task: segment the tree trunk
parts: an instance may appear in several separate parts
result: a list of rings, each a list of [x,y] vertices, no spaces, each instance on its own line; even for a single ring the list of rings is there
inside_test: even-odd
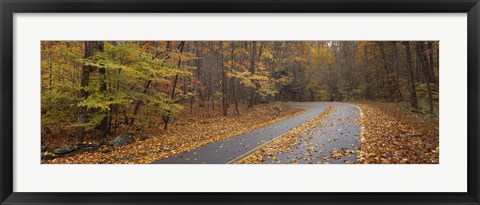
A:
[[[176,74],[174,79],[174,83],[172,88],[171,99],[173,101],[174,101],[175,95],[176,87],[178,80],[178,74]],[[185,42],[186,41],[182,41],[179,46],[180,54],[182,53],[184,48]],[[181,64],[181,59],[179,59],[177,64],[177,68],[179,69]]]
[[[370,76],[367,72],[368,72],[369,68],[368,52],[368,48],[365,44],[363,48],[364,54],[363,52],[364,62],[364,66],[367,71],[366,73],[365,71],[364,73],[363,76],[365,82],[370,82]],[[365,98],[369,100],[371,99],[371,86],[367,86],[369,85],[367,84],[364,95],[364,99]]]
[[[138,114],[140,110],[140,108],[143,102],[142,100],[137,100],[134,108],[133,117],[130,122],[129,125],[133,126],[135,122],[136,118],[135,118]],[[144,87],[144,91],[143,89],[142,93],[145,94],[147,93],[150,86],[152,82],[151,80],[148,80],[145,86]]]
[[[53,51],[51,50],[49,53],[49,88],[50,90],[53,89]],[[50,49],[52,49],[53,44],[52,40],[51,42],[50,40]]]
[[[238,116],[239,113],[238,106],[238,101],[236,89],[235,84],[236,82],[235,77],[232,77],[231,79],[232,91],[234,100],[235,112]],[[232,43],[231,58],[231,69],[232,71],[235,70],[235,55],[234,57],[235,44],[234,42],[230,42]]]
[[[405,46],[407,62],[407,67],[409,76],[410,92],[410,103],[412,107],[413,108],[418,109],[418,103],[417,99],[415,83],[415,79],[414,75],[412,58],[410,46],[410,43],[408,42],[403,42],[404,46]]]
[[[428,51],[429,66],[430,82],[435,83],[436,83],[435,74],[435,67],[433,53],[433,41],[429,41],[427,45],[428,45]]]
[[[390,65],[386,56],[386,54],[384,48],[383,42],[378,42],[377,40],[377,43],[379,46],[382,56],[385,70],[386,70],[387,75],[387,79],[391,80],[396,91],[398,95],[398,98],[396,98],[396,101],[399,102],[403,101],[403,96],[401,92],[400,87],[395,77],[393,76],[392,75]]]
[[[308,60],[307,63],[309,67],[311,66],[312,62],[312,55],[310,47],[310,43],[312,42],[306,41],[305,44],[307,51],[308,56]]]
[[[175,77],[172,89],[171,98],[171,99],[174,104],[175,92],[178,79],[178,74],[176,74]],[[182,53],[184,48],[185,42],[186,41],[181,41],[180,45],[179,46],[180,54]],[[164,126],[164,129],[167,129],[168,125],[168,121],[170,120],[170,116],[167,116],[167,119]],[[181,62],[181,57],[178,61],[177,66],[178,70],[180,68]],[[167,112],[170,113],[170,111]]]
[[[357,42],[353,41],[351,50],[352,54],[351,52],[352,57],[351,62],[351,73],[352,77],[351,79],[352,89],[356,89],[357,85],[356,86],[355,74],[356,70],[355,53],[356,43]]]
[[[422,65],[422,69],[425,79],[425,81],[427,85],[427,98],[429,106],[429,113],[432,114],[433,114],[434,110],[433,105],[433,101],[431,87],[430,83],[432,83],[431,80],[430,71],[428,65],[428,60],[427,55],[429,55],[425,53],[426,49],[425,48],[424,42],[417,42],[416,45],[417,53],[420,59],[421,65]]]
[[[227,84],[226,73],[224,63],[224,55],[223,46],[223,42],[220,41],[220,47],[221,57],[220,64],[221,62],[222,76],[222,107],[223,113],[222,111],[223,116],[226,116],[228,114],[227,105]]]
[[[109,121],[108,119],[109,111],[104,111],[101,113],[105,115],[101,121],[98,127],[100,131],[101,135],[105,137],[109,132]],[[105,95],[107,91],[106,76],[106,68],[101,66],[98,70],[100,75],[100,85],[99,90],[101,94]],[[105,51],[104,50],[104,42],[102,41],[98,41],[96,42],[95,43],[95,50],[101,52]]]
[[[139,113],[141,106],[143,102],[142,100],[137,100],[135,103],[133,115],[134,116],[130,121],[129,125],[133,126],[135,121],[135,116]],[[151,87],[152,80],[148,80],[144,87],[144,89],[142,93],[146,94],[148,92],[150,85]],[[167,61],[170,57],[170,56],[168,53],[167,56],[164,58],[160,67],[164,67],[163,66]],[[170,48],[171,42],[168,42],[167,45],[167,50],[170,51]],[[155,57],[157,56],[156,54]]]
[[[133,126],[135,122],[135,118],[140,110],[140,108],[143,102],[142,100],[136,100],[134,108],[133,117],[129,124]],[[144,87],[143,93],[145,94],[148,90],[152,82],[152,80],[148,80]],[[161,67],[169,58],[170,56],[168,53],[167,56],[163,59]],[[159,44],[155,44],[155,49],[154,57],[155,59],[158,55],[157,51],[155,50],[157,49],[156,46]],[[166,48],[167,46],[167,51],[170,51],[170,48],[171,42],[168,42]]]
[[[252,75],[256,74],[255,73],[255,61],[257,49],[257,42],[255,41],[253,41],[251,45],[250,56],[250,66],[249,70]],[[255,100],[256,86],[255,84],[255,88],[252,88],[250,95],[250,97],[249,102],[247,107],[250,108],[252,108],[254,104]]]
[[[234,99],[235,111],[236,114],[240,114],[238,108],[238,100],[237,93],[235,85],[236,82],[234,81],[236,81],[235,78],[232,78],[231,81],[232,87],[232,91]]]
[[[213,77],[212,73],[209,73],[209,81],[210,87],[209,92],[210,90],[210,98],[212,110],[213,112],[215,109],[215,88],[213,82]]]
[[[83,65],[81,72],[81,76],[80,83],[81,88],[78,96],[80,101],[85,100],[88,96],[89,95],[87,91],[87,89],[89,85],[89,75],[92,69],[92,66],[87,65]],[[77,129],[77,142],[84,142],[85,130],[84,124],[88,123],[87,122],[87,107],[85,106],[81,106],[77,117],[77,122],[79,125]],[[91,41],[86,41],[85,43],[84,54],[84,59],[87,59],[94,55],[95,42]]]

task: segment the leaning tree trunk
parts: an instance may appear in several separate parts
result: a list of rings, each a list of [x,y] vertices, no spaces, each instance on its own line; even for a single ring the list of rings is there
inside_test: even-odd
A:
[[[143,101],[141,100],[137,100],[135,103],[135,105],[133,115],[134,116],[130,121],[129,125],[132,126],[133,126],[136,118],[134,117],[139,114],[138,113],[140,110],[140,108],[143,103]],[[152,80],[148,80],[144,87],[144,89],[142,93],[146,94],[151,86]],[[167,61],[170,57],[170,56],[168,53],[167,55],[163,60],[161,66],[162,67]],[[167,47],[168,50],[170,50],[170,42],[168,42]],[[155,58],[157,55],[158,54],[155,54]]]
[[[176,74],[174,79],[173,88],[172,86],[171,100],[174,101],[175,95],[176,86],[178,81],[178,74]],[[180,53],[182,53],[184,48],[185,42],[186,41],[181,41],[180,45],[179,46]],[[164,127],[164,129],[167,129],[168,125],[168,121],[170,121],[170,117],[168,116],[167,116]],[[179,70],[181,63],[181,57],[178,61],[177,67]]]
[[[137,116],[143,102],[142,100],[136,100],[134,107],[133,117],[130,122],[129,125],[132,126],[134,125],[136,117]],[[151,86],[152,80],[148,80],[145,85],[143,90],[142,93],[146,94]],[[161,66],[162,67],[165,62],[170,58],[170,55],[168,53],[165,58],[163,60]],[[166,49],[169,50],[170,50],[170,46],[171,42],[169,41],[167,44]],[[155,59],[158,55],[157,51],[155,51],[153,59],[154,57]],[[158,44],[154,44],[156,45]],[[156,50],[156,46],[155,47]]]

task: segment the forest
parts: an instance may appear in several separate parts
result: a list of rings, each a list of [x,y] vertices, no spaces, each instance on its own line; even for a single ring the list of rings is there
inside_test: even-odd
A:
[[[434,127],[438,130],[439,94],[439,41],[434,41],[41,41],[41,85],[42,163],[147,163],[181,153],[297,115],[306,111],[287,105],[293,102],[330,102],[363,103],[378,110],[383,106],[393,106],[394,112],[434,121]],[[425,152],[438,152],[438,132],[432,146],[428,145]]]

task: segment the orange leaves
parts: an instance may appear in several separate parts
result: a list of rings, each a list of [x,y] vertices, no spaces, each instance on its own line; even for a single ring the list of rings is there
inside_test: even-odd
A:
[[[233,114],[223,117],[220,112],[213,112],[209,109],[201,108],[194,114],[188,114],[186,110],[168,130],[163,130],[160,119],[156,119],[150,129],[145,125],[143,130],[137,131],[135,133],[136,142],[114,149],[110,152],[101,152],[108,147],[103,147],[96,151],[81,153],[74,156],[54,159],[45,161],[42,163],[67,164],[103,164],[107,163],[122,164],[139,164],[150,163],[154,161],[185,152],[198,147],[203,146],[209,143],[247,132],[252,130],[302,113],[305,110],[297,109],[293,109],[286,105],[277,103],[275,104],[267,104],[257,105],[254,109],[249,109],[244,105],[240,106],[240,115]],[[147,135],[148,139],[142,141],[138,140],[141,135]],[[45,144],[51,144],[50,141],[55,141],[55,138],[47,138]],[[88,140],[100,139],[92,137]]]
[[[430,119],[398,109],[396,105],[384,103],[357,103],[364,113],[364,117],[361,121],[363,128],[363,133],[361,143],[361,150],[358,162],[362,163],[385,164],[434,164],[439,163],[439,138],[438,129],[434,129],[438,126],[438,119]]]
[[[257,151],[246,157],[237,163],[246,164],[258,164],[262,162],[265,157],[270,157],[278,163],[276,156],[281,153],[291,152],[293,148],[297,145],[297,138],[303,133],[311,128],[316,126],[325,118],[331,113],[333,109],[332,107],[328,107],[327,110],[322,113],[314,118],[295,128],[288,132],[262,147]],[[298,163],[298,159],[295,159],[288,163]]]

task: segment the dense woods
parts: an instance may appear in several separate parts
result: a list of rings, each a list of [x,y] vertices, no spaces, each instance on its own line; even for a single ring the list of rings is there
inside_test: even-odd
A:
[[[439,42],[433,41],[166,41],[42,41],[41,48],[42,137],[53,133],[69,133],[59,137],[82,143],[87,135],[103,140],[108,136],[119,134],[117,128],[140,130],[147,127],[158,130],[168,130],[182,112],[193,114],[202,110],[223,115],[242,115],[242,106],[252,109],[261,104],[292,101],[300,102],[313,101],[371,101],[394,102],[411,111],[438,117],[439,81]],[[162,127],[153,126],[161,120]]]

